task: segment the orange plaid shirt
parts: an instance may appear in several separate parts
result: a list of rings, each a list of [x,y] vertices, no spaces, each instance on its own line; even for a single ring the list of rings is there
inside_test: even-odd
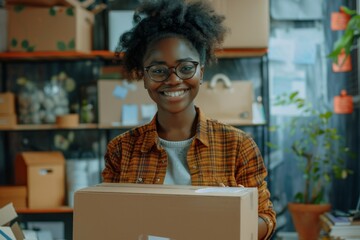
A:
[[[225,186],[236,187],[240,184],[246,187],[258,187],[258,207],[259,217],[263,218],[268,227],[268,232],[265,239],[268,239],[274,231],[276,223],[276,216],[270,200],[270,196],[265,179],[267,172],[260,152],[254,140],[241,130],[206,118],[197,107],[196,109],[199,115],[196,135],[187,153],[187,161],[191,177],[192,185],[203,186],[219,186],[222,182]],[[161,146],[157,133],[155,116],[150,123],[136,128],[126,132],[116,137],[109,142],[105,156],[105,168],[102,173],[104,183],[105,182],[138,183],[149,184],[163,184],[167,167],[167,154]]]

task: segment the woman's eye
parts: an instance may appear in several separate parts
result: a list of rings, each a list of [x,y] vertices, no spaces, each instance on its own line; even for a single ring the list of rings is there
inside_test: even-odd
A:
[[[194,66],[190,65],[186,66],[184,66],[181,68],[181,72],[187,73],[188,72],[192,72],[194,68]]]
[[[163,68],[153,68],[155,69],[151,69],[151,72],[154,74],[165,74],[167,70]]]

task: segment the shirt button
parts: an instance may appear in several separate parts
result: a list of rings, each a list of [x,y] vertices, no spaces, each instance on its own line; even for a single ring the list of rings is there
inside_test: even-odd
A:
[[[197,166],[195,165],[194,164],[192,168],[194,169],[197,169]]]
[[[142,182],[143,180],[141,177],[137,179],[137,182]]]
[[[159,182],[160,182],[160,178],[157,178],[156,181]]]

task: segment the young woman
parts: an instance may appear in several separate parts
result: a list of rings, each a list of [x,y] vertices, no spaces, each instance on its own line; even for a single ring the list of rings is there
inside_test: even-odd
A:
[[[119,44],[119,51],[123,52],[123,64],[131,79],[143,79],[144,85],[153,101],[157,104],[157,114],[149,124],[138,127],[116,137],[109,142],[105,156],[106,166],[102,173],[104,182],[140,183],[147,184],[168,184],[214,186],[234,186],[257,187],[259,195],[259,239],[268,239],[274,231],[276,219],[265,180],[267,173],[260,151],[254,141],[244,132],[231,126],[209,119],[193,104],[202,83],[205,65],[214,60],[214,50],[222,43],[226,30],[222,23],[224,18],[216,14],[210,6],[203,1],[199,2],[179,0],[160,0],[158,1],[146,1],[137,9],[134,19],[137,23],[132,30],[122,35]]]

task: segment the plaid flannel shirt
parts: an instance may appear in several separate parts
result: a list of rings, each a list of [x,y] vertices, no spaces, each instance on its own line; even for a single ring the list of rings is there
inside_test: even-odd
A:
[[[246,187],[258,187],[258,209],[259,215],[266,223],[268,227],[268,231],[265,239],[268,239],[274,231],[276,224],[276,216],[274,211],[266,181],[264,180],[267,175],[267,171],[260,152],[256,144],[251,137],[241,130],[225,124],[220,123],[214,120],[207,119],[197,107],[196,110],[199,115],[196,134],[187,154],[187,161],[191,177],[192,185],[201,186],[218,186],[222,184],[235,187],[240,184]],[[104,183],[105,182],[138,183],[147,184],[163,184],[166,172],[167,164],[167,155],[164,149],[161,147],[156,127],[156,115],[151,122],[147,124],[128,131],[116,137],[109,142],[105,156],[105,168],[102,173]]]

